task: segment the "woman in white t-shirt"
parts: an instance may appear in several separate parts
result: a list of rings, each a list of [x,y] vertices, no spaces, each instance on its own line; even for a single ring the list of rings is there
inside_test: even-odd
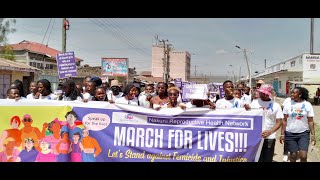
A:
[[[37,89],[36,90],[37,83],[34,81],[32,81],[29,86],[29,91],[31,93],[26,96],[26,99],[34,99],[35,93],[36,95]]]
[[[296,162],[298,154],[299,152],[300,162],[307,162],[307,156],[310,138],[311,136],[311,141],[312,145],[316,144],[314,124],[313,118],[314,114],[313,108],[310,102],[306,101],[309,99],[309,93],[307,89],[302,87],[297,87],[293,89],[292,98],[291,102],[284,105],[283,111],[284,117],[281,130],[280,143],[286,142],[285,143],[290,153],[290,162]]]
[[[125,88],[124,92],[123,97],[116,99],[115,101],[116,105],[117,103],[124,104],[128,104],[135,105],[139,106],[139,102],[136,96],[138,91],[136,87],[131,83],[129,83]]]
[[[36,87],[37,91],[35,95],[34,94],[34,99],[38,99],[53,100],[57,100],[58,98],[58,96],[54,95],[52,92],[51,87],[51,83],[46,79],[42,79],[37,82],[37,89]]]
[[[281,106],[277,103],[273,101],[273,96],[272,94],[273,88],[271,85],[267,84],[263,84],[257,91],[259,92],[259,98],[256,100],[252,101],[251,105],[251,108],[262,108],[264,112],[265,117],[265,121],[263,125],[263,130],[261,134],[262,138],[264,138],[264,141],[259,160],[259,162],[272,162],[275,148],[276,136],[276,132],[281,126],[281,121],[284,116],[282,112]]]

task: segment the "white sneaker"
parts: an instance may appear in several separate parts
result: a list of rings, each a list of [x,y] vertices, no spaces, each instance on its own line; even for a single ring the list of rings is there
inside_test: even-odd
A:
[[[287,162],[288,160],[288,155],[284,155],[283,160],[283,162]]]

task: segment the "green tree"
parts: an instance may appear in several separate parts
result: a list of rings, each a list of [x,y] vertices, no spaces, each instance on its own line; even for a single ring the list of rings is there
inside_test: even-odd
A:
[[[9,33],[13,33],[17,30],[14,28],[12,28],[12,25],[16,23],[16,20],[14,19],[10,19],[0,18],[0,45],[5,45],[1,47],[0,57],[3,58],[11,60],[15,60],[14,52],[13,51],[12,47],[6,44],[8,39],[7,38],[7,37]]]
[[[15,61],[13,60],[15,60],[14,51],[13,53],[13,48],[9,45],[4,45],[2,48],[1,52],[0,53],[0,57],[6,59]]]
[[[13,33],[17,30],[14,28],[12,28],[12,24],[15,24],[17,20],[13,19],[0,18],[0,45],[5,44],[7,41],[7,36],[9,33]]]
[[[123,83],[126,81],[126,77],[116,76],[115,79],[116,79],[120,82],[124,82]]]

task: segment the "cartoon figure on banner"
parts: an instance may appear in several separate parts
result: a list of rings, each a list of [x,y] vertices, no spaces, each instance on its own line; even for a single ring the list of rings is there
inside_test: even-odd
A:
[[[84,130],[83,128],[83,135],[82,144],[80,144],[80,148],[83,149],[82,154],[82,161],[85,162],[96,162],[96,158],[102,151],[102,150],[97,140],[89,135],[89,130],[85,128]]]
[[[3,144],[4,149],[1,153],[0,151],[0,162],[15,162],[19,161],[19,156],[18,158],[19,152],[20,151],[15,148],[15,140],[13,138],[9,137],[10,138],[6,138]]]
[[[39,139],[42,139],[44,136],[37,127],[32,127],[33,119],[30,114],[25,114],[22,121],[24,126],[21,130],[21,139],[24,140],[22,139],[32,138],[34,141],[35,148],[39,150],[38,148],[39,146]],[[25,144],[23,140],[22,142],[22,149],[26,148],[25,147]],[[47,127],[43,127],[42,131],[45,131],[45,128]]]
[[[24,142],[25,144],[25,149],[20,152],[19,157],[20,162],[35,162],[37,156],[39,152],[35,149],[34,144],[34,140],[31,138],[27,138],[27,140],[26,138]]]
[[[42,139],[44,139],[50,143],[51,147],[52,153],[57,154],[58,154],[56,148],[56,147],[60,140],[60,131],[62,126],[67,124],[66,123],[66,122],[59,121],[58,118],[55,118],[55,119],[48,124],[49,123],[44,123],[43,126],[47,128],[47,131],[43,131],[43,136],[46,136]]]
[[[41,139],[40,142],[40,149],[41,149],[36,158],[36,161],[34,162],[54,162],[58,161],[56,159],[56,156],[53,152],[52,154],[51,147],[50,142],[49,142],[45,139]]]
[[[19,128],[21,122],[19,116],[13,116],[10,120],[11,129],[7,129],[3,131],[0,140],[0,151],[4,150],[3,149],[3,143],[5,139],[10,137],[14,139],[15,141],[15,147],[18,148],[20,147],[22,141],[21,140],[21,131],[17,128]]]
[[[76,125],[82,125],[82,121],[78,120],[78,117],[74,111],[71,111],[67,112],[65,116],[67,123],[68,124],[64,125],[61,129],[61,132],[68,132],[69,134],[69,140],[72,141],[73,134],[77,133],[75,132],[80,132],[78,133],[82,134],[82,129],[81,129]],[[81,136],[80,139],[82,138]]]
[[[62,131],[61,134],[61,140],[59,142],[56,146],[56,150],[58,153],[57,158],[57,162],[69,162],[70,160],[69,150],[71,142],[69,139],[69,133],[64,131]]]
[[[70,146],[69,151],[70,154],[71,152],[71,162],[82,162],[82,160],[81,151],[84,150],[79,147],[83,147],[81,142],[79,141],[80,139],[80,134],[81,133],[77,132],[75,133],[74,133],[72,138],[73,140],[73,141]]]

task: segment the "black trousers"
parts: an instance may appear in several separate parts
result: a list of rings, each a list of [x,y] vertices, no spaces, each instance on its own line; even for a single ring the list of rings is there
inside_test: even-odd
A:
[[[276,139],[264,139],[264,141],[260,156],[259,161],[260,162],[272,162],[274,153]]]

